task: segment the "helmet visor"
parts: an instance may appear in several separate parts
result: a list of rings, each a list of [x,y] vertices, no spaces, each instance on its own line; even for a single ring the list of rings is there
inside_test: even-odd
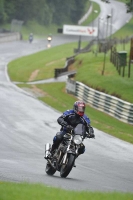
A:
[[[78,115],[83,116],[84,115],[85,107],[84,105],[81,106],[80,104],[78,107],[77,114],[80,114]]]

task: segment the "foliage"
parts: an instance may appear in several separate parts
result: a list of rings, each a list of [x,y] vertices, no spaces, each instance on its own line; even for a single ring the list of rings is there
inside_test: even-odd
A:
[[[133,0],[128,0],[126,3],[127,8],[127,12],[133,12]]]
[[[83,1],[77,0],[70,0],[64,1],[62,4],[62,0],[27,0],[11,0],[13,1],[5,0],[1,0],[0,3],[0,23],[11,22],[12,19],[15,19],[23,21],[26,23],[30,20],[34,20],[43,25],[49,25],[52,23],[58,24],[59,25],[68,21],[70,21],[73,23],[77,23],[77,22],[83,14],[85,10],[85,6],[87,1],[90,1],[88,0],[81,0]]]
[[[6,20],[6,14],[4,10],[4,0],[0,0],[0,23],[3,22],[7,21]]]

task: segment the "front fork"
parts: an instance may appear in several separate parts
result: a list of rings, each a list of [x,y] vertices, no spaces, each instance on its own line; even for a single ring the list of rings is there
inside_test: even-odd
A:
[[[64,156],[63,163],[64,165],[66,163],[67,153],[70,147],[70,143],[67,148],[66,152]]]
[[[74,152],[71,150],[70,149],[70,143],[67,148],[66,152],[64,156],[63,161],[62,163],[65,164],[66,162],[67,154],[69,153],[77,155],[78,153],[78,148],[76,148],[76,152]]]

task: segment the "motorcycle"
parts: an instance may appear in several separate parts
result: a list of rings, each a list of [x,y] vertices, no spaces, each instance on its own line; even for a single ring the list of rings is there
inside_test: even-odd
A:
[[[32,43],[33,39],[33,35],[32,32],[29,36],[29,43]]]
[[[50,48],[51,46],[52,37],[50,36],[48,36],[47,40],[48,42],[47,47]]]
[[[45,158],[47,161],[45,170],[48,175],[52,175],[57,171],[61,172],[60,173],[60,176],[66,178],[69,174],[71,171],[74,166],[75,168],[75,161],[78,156],[78,149],[79,149],[81,144],[86,137],[86,132],[85,125],[81,124],[78,124],[74,129],[64,135],[63,138],[62,142],[60,143],[58,147],[55,151],[53,155],[49,158],[49,154],[51,149],[51,144],[47,143],[45,146]]]

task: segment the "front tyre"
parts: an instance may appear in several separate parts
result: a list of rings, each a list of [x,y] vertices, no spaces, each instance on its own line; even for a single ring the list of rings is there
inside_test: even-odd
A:
[[[60,172],[60,176],[64,178],[66,178],[72,169],[73,166],[75,161],[75,156],[73,154],[69,154],[67,155],[66,164],[64,165],[62,165]]]
[[[45,172],[49,175],[53,175],[56,171],[56,169],[54,169],[47,161]]]

